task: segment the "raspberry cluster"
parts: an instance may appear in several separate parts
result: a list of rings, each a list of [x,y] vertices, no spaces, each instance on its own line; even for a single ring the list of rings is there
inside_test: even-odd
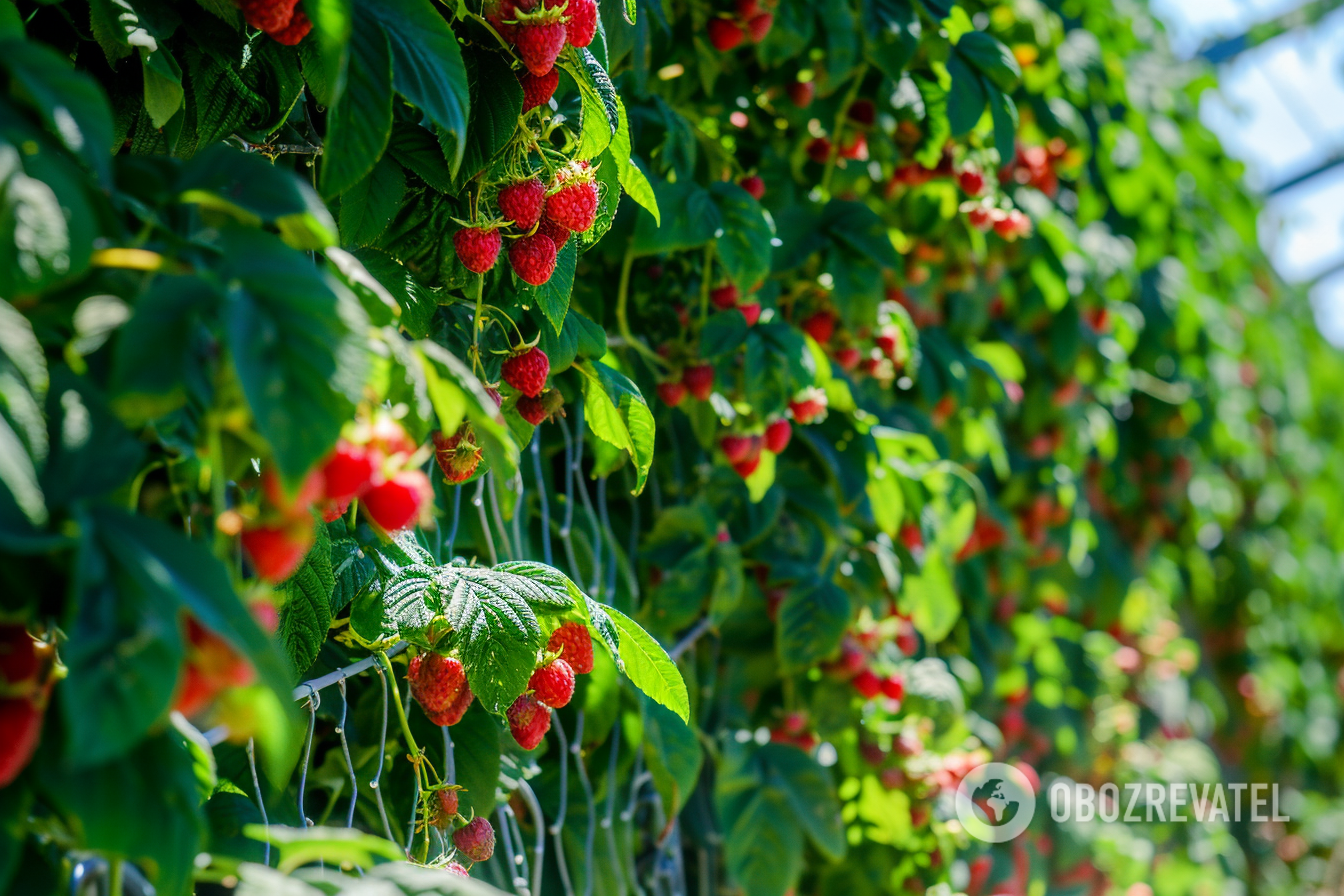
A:
[[[576,682],[575,675],[590,673],[593,668],[593,650],[591,636],[587,628],[580,623],[568,622],[555,629],[548,641],[545,661],[535,669],[529,680],[528,689],[513,702],[506,714],[511,732],[518,744],[526,750],[533,750],[540,744],[550,727],[552,710],[566,706],[572,698]]]
[[[0,789],[8,786],[30,761],[40,741],[42,727],[52,685],[66,672],[57,658],[54,641],[35,637],[20,623],[2,623],[0,627]]]
[[[736,0],[733,11],[721,13],[710,20],[707,26],[707,34],[712,46],[721,53],[733,50],[749,38],[752,43],[759,43],[765,39],[773,25],[772,1],[764,5],[760,0]]]
[[[263,32],[281,44],[292,46],[299,44],[312,28],[312,23],[304,11],[298,8],[299,0],[235,0],[235,4],[242,13],[247,24]]]

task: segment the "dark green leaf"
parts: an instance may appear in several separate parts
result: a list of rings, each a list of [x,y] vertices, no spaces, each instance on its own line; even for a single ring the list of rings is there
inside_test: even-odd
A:
[[[675,713],[646,696],[642,700],[644,727],[643,754],[663,802],[664,809],[671,815],[677,814],[686,803],[697,782],[703,760],[703,752],[695,732]]]
[[[541,310],[557,335],[561,332],[568,312],[578,258],[578,240],[570,239],[558,253],[554,272],[547,282],[539,286],[522,285],[518,290],[518,300],[523,304],[536,306]]]
[[[955,53],[963,57],[986,77],[990,83],[1006,93],[1012,91],[1021,79],[1021,69],[1010,49],[992,36],[982,31],[973,31],[962,36],[955,46]]]
[[[801,673],[835,651],[849,624],[851,609],[848,594],[828,580],[809,587],[802,585],[792,588],[780,607],[776,632],[776,643],[781,672],[786,675]]]
[[[404,174],[400,166],[385,156],[365,178],[346,191],[341,197],[339,224],[343,244],[347,246],[363,246],[374,242],[387,227],[401,205],[406,187]]]
[[[330,625],[332,597],[335,587],[331,556],[331,545],[325,525],[319,523],[315,526],[316,540],[301,565],[283,586],[285,600],[280,609],[277,634],[286,651],[295,671],[299,677],[311,666],[326,639]]]
[[[793,815],[793,811],[777,793],[763,789],[750,797],[726,835],[726,858],[729,874],[750,896],[783,896],[794,885],[801,870],[803,854],[803,834]]]
[[[432,188],[441,192],[450,193],[455,192],[452,174],[439,141],[429,130],[414,124],[399,122],[394,125],[391,138],[387,148],[388,153],[405,167],[416,174]]]
[[[775,236],[774,229],[758,202],[737,184],[726,182],[717,182],[711,185],[711,191],[720,213],[721,230],[716,241],[717,255],[724,268],[741,289],[748,290],[755,286],[769,274],[772,250],[771,241]]]
[[[948,99],[947,111],[949,124],[953,136],[961,136],[974,128],[983,114],[986,102],[985,88],[980,76],[960,55],[954,53],[948,62],[948,70],[952,78],[952,84]]]
[[[345,88],[330,111],[320,173],[321,190],[327,197],[339,195],[369,174],[387,146],[392,130],[392,56],[387,36],[371,14],[360,8],[355,13],[355,26],[351,36]]]
[[[518,127],[518,117],[522,111],[523,96],[521,86],[505,58],[493,52],[479,52],[467,57],[467,70],[470,82],[471,104],[470,120],[466,136],[466,145],[457,174],[457,183],[462,184],[488,168],[492,160],[512,139]]]
[[[492,570],[452,566],[440,570],[436,588],[445,607],[445,615],[455,631],[454,644],[462,659],[472,691],[490,712],[502,712],[525,688],[535,666],[538,652],[543,645],[540,628],[534,614],[514,580],[522,577],[496,573]]]

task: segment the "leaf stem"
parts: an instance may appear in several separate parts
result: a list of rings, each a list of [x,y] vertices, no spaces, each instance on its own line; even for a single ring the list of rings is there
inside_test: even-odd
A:
[[[616,313],[619,330],[624,340],[654,366],[668,369],[668,363],[633,335],[629,326],[627,310],[630,278],[635,255],[632,247],[627,250],[623,260],[619,282]]]
[[[820,190],[826,198],[830,199],[830,185],[833,172],[836,166],[840,150],[841,140],[841,131],[849,108],[852,104],[866,74],[869,66],[865,63],[858,67],[844,99],[838,109],[832,133],[834,138],[820,185]]]
[[[122,896],[123,892],[124,866],[124,859],[118,857],[110,859],[109,866],[109,885],[108,890],[109,896]]]
[[[475,302],[475,311],[473,321],[471,354],[472,358],[473,368],[483,374],[483,367],[480,362],[479,338],[483,327],[483,300],[484,274],[482,273],[478,278]]]

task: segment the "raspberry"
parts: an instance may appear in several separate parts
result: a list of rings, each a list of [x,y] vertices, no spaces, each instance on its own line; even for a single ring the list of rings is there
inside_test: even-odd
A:
[[[835,318],[828,311],[817,311],[804,320],[802,327],[817,343],[822,344],[829,342],[833,335],[835,324]]]
[[[687,390],[685,385],[680,382],[661,382],[656,387],[656,391],[660,399],[670,407],[676,407],[684,400]]]
[[[367,435],[367,442],[370,448],[376,449],[386,456],[414,454],[419,446],[410,438],[401,424],[388,413],[379,413],[368,428]]]
[[[752,475],[759,466],[761,458],[759,452],[745,460],[733,465],[733,469],[744,479]]]
[[[852,680],[853,687],[866,699],[873,699],[881,693],[882,682],[872,670],[865,668],[858,673]]]
[[[478,816],[474,818],[463,827],[454,832],[452,839],[457,850],[473,862],[485,862],[492,856],[495,844],[495,835],[492,827],[486,818]]]
[[[505,218],[511,220],[518,229],[526,231],[531,230],[541,218],[546,204],[546,187],[537,177],[514,183],[500,190],[497,199],[498,207]]]
[[[871,126],[875,120],[876,108],[873,102],[867,99],[857,99],[847,109],[847,117],[852,121],[865,126]]]
[[[279,32],[289,25],[293,17],[297,0],[242,0],[236,4],[243,14],[248,25],[268,33]]]
[[[761,200],[765,193],[765,185],[763,179],[757,175],[748,175],[739,180],[739,185],[750,195],[757,200]]]
[[[411,694],[427,713],[443,711],[453,705],[468,687],[463,666],[458,659],[444,656],[434,652],[423,652],[411,658],[407,674]]]
[[[311,471],[301,484],[296,494],[292,496],[287,493],[273,469],[269,468],[263,472],[261,479],[262,491],[269,505],[288,517],[307,515],[309,507],[321,499],[324,491],[323,474],[318,470]]]
[[[729,51],[740,45],[744,38],[743,30],[733,21],[721,18],[713,18],[708,24],[707,28],[709,40],[716,50],[723,52]]]
[[[523,90],[523,112],[545,105],[550,101],[558,85],[559,78],[558,71],[552,69],[549,73],[539,76],[526,72],[521,73],[518,77]]]
[[[528,693],[519,696],[507,711],[506,715],[511,732],[517,743],[525,750],[533,750],[540,744],[551,725],[551,710],[542,704],[533,696]]]
[[[363,505],[371,518],[386,531],[397,531],[414,523],[420,515],[421,509],[432,500],[432,485],[424,472],[417,469],[407,469],[399,472],[389,479],[370,488],[363,497]]]
[[[186,626],[187,644],[187,660],[173,708],[187,716],[194,716],[211,703],[219,692],[229,687],[246,685],[255,680],[255,669],[222,638],[202,625],[194,617],[188,617]]]
[[[868,149],[866,135],[862,133],[855,133],[848,142],[841,145],[839,156],[846,159],[864,161],[868,159]]]
[[[467,869],[459,863],[452,862],[444,866],[444,870],[450,873],[463,877],[469,877],[469,873]]]
[[[831,141],[825,137],[816,137],[807,144],[806,153],[811,160],[818,163],[825,163],[829,159],[832,146]]]
[[[569,20],[566,26],[568,43],[577,48],[589,47],[594,37],[597,25],[598,13],[597,3],[593,0],[569,0],[567,11]]]
[[[515,29],[514,44],[519,57],[531,74],[539,77],[549,75],[553,70],[554,64],[565,45],[567,36],[565,24],[557,20],[549,21],[543,19],[535,21],[526,21]]]
[[[812,103],[815,93],[815,83],[811,81],[803,82],[795,81],[788,86],[787,91],[790,100],[798,109],[806,108]]]
[[[994,227],[994,221],[993,210],[977,204],[967,210],[967,221],[973,227],[982,232],[987,232]]]
[[[747,35],[753,43],[759,43],[763,41],[773,26],[773,15],[769,12],[761,12],[747,20],[746,25]]]
[[[967,166],[957,175],[958,183],[963,192],[972,197],[980,196],[985,187],[985,177],[978,169],[972,166]]]
[[[728,283],[710,290],[710,300],[718,309],[728,309],[736,306],[739,296],[739,291],[736,285],[732,283]]]
[[[557,252],[565,245],[571,234],[569,229],[544,216],[538,225],[537,234],[549,237],[554,244]]]
[[[562,658],[557,658],[550,663],[534,671],[528,683],[528,687],[540,703],[555,709],[562,708],[570,702],[575,686],[575,673],[571,666]]]
[[[547,282],[553,273],[556,265],[557,246],[548,236],[538,233],[531,236],[518,239],[514,242],[509,251],[509,260],[514,271],[520,279],[534,286],[539,286]]]
[[[546,215],[549,219],[571,231],[583,233],[590,229],[594,224],[599,201],[598,188],[589,173],[577,178],[571,179],[552,192],[547,200]]]
[[[591,672],[593,668],[593,649],[591,636],[587,628],[579,623],[569,622],[559,627],[550,637],[547,644],[547,652],[559,653],[575,673],[584,674]]]
[[[443,710],[432,712],[427,711],[426,715],[432,724],[439,726],[451,726],[457,724],[465,714],[473,699],[473,694],[469,686],[464,684],[456,700]]]
[[[300,43],[312,29],[312,22],[302,10],[295,10],[289,24],[281,30],[268,32],[271,38],[281,44],[287,46],[294,46]]]
[[[458,789],[451,787],[448,787],[435,791],[436,800],[431,802],[431,806],[433,813],[433,824],[440,829],[446,829],[452,825],[454,819],[458,814],[460,798]]]
[[[521,396],[515,407],[522,418],[534,426],[539,425],[558,411],[563,405],[563,397],[558,390],[552,389],[546,391],[539,397]]]
[[[454,233],[452,239],[455,250],[463,265],[471,272],[481,274],[491,269],[497,260],[502,241],[499,231],[494,227],[466,227]]]
[[[279,526],[262,526],[246,530],[241,535],[240,540],[251,561],[254,570],[259,578],[270,583],[283,582],[299,567],[315,539],[312,518],[299,518]]]
[[[802,426],[824,418],[827,407],[827,394],[818,387],[808,387],[800,392],[789,405],[796,421]]]
[[[33,639],[24,626],[19,624],[0,624],[0,689],[7,693],[13,693],[13,686],[33,679],[37,674],[39,665],[38,658]]]
[[[692,396],[701,401],[707,400],[712,392],[714,383],[714,368],[708,364],[701,364],[686,368],[683,374],[682,382],[686,387]]]
[[[738,18],[744,21],[749,20],[761,12],[759,0],[737,0],[735,7]]]
[[[753,326],[758,322],[761,312],[761,305],[757,302],[749,302],[738,305],[738,310],[743,314],[749,327]]]
[[[764,449],[778,455],[783,452],[791,439],[792,427],[787,419],[778,419],[767,425],[764,436]]]
[[[834,356],[841,369],[847,371],[852,371],[857,368],[861,360],[861,352],[856,348],[850,346],[841,348],[836,351]]]
[[[539,347],[533,346],[510,356],[502,363],[501,374],[504,381],[525,396],[536,397],[542,393],[550,368],[548,356]]]
[[[436,459],[443,474],[450,483],[458,484],[466,481],[473,476],[481,460],[481,450],[476,444],[474,431],[464,424],[453,436],[445,436],[442,432],[436,431],[433,436]]]
[[[30,697],[15,697],[0,700],[0,788],[7,786],[15,779],[31,759],[39,743],[44,712]]]
[[[730,435],[723,436],[720,440],[720,445],[727,461],[731,464],[739,463],[747,458],[751,450],[751,437],[744,435]]]
[[[899,701],[903,699],[905,691],[903,678],[899,673],[894,673],[883,680],[881,684],[881,691],[888,698]]]
[[[875,338],[875,344],[885,357],[896,360],[896,355],[899,344],[899,330],[893,325],[886,325]]]
[[[373,460],[366,449],[343,439],[338,442],[336,447],[322,468],[325,496],[329,501],[346,502],[362,493],[367,487],[374,471]]]

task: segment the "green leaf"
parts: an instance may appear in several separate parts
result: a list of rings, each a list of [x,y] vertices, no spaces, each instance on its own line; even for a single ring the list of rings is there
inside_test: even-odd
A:
[[[947,112],[949,125],[954,136],[962,136],[976,126],[983,114],[987,100],[984,84],[979,74],[960,56],[954,53],[947,63],[947,67],[952,79],[952,86],[949,94]]]
[[[602,606],[619,633],[619,652],[627,676],[643,693],[672,711],[684,722],[689,722],[689,698],[685,682],[676,666],[659,643],[633,620],[613,608]]]
[[[643,754],[663,802],[664,809],[671,818],[679,813],[697,784],[703,762],[703,751],[695,732],[684,719],[646,696],[642,700],[644,729]]]
[[[520,591],[516,580],[522,578],[485,569],[452,566],[440,570],[436,586],[445,607],[444,613],[454,630],[454,645],[461,656],[472,691],[487,710],[498,713],[507,708],[526,687],[544,642],[535,615]]]
[[[113,409],[128,423],[138,424],[164,415],[185,403],[189,386],[203,376],[201,336],[202,317],[218,307],[222,298],[215,286],[198,277],[158,275],[137,302],[131,318],[118,332],[113,348],[111,391]]]
[[[909,612],[915,628],[931,643],[942,642],[951,631],[961,613],[961,605],[954,588],[950,570],[940,551],[931,545],[926,552],[919,575],[907,575],[904,582],[901,603]]]
[[[509,479],[517,471],[519,448],[507,430],[497,407],[471,369],[450,352],[433,342],[427,340],[417,343],[416,348],[423,358],[427,389],[443,432],[454,432],[462,419],[462,408],[473,424],[478,443],[491,467],[503,479]]]
[[[384,294],[400,312],[399,319],[400,326],[413,337],[423,339],[429,335],[431,326],[439,306],[437,295],[420,283],[411,272],[393,258],[375,250],[360,250],[357,259],[377,285],[375,292],[381,301]]]
[[[366,592],[376,577],[376,568],[373,560],[364,553],[355,539],[347,536],[332,541],[330,554],[334,585],[330,600],[330,611],[333,617]]]
[[[587,48],[579,48],[565,58],[561,66],[573,77],[579,88],[581,100],[580,140],[577,155],[582,158],[595,158],[608,146],[619,129],[621,120],[619,102],[615,89],[606,71]]]
[[[49,377],[43,350],[28,319],[6,302],[0,299],[0,482],[8,491],[16,508],[31,525],[40,526],[48,520],[48,508],[39,483],[37,465],[49,455],[48,432],[42,409],[46,399]]]
[[[718,259],[735,283],[745,291],[755,286],[769,274],[772,254],[771,240],[775,237],[774,228],[757,201],[737,184],[728,182],[714,182],[710,188],[720,212],[721,232],[716,241]]]
[[[982,31],[974,31],[962,36],[955,46],[955,53],[963,57],[1001,91],[1010,92],[1017,86],[1022,76],[1020,67],[1010,49],[992,36]]]
[[[182,108],[184,93],[181,68],[175,58],[165,49],[150,51],[141,46],[140,50],[143,76],[144,107],[155,127],[162,128]]]
[[[303,42],[300,49],[314,48],[321,79],[327,84],[336,86],[340,81],[342,65],[353,31],[354,7],[353,0],[305,0],[303,10],[312,23],[312,40]],[[320,99],[324,105],[331,105],[333,97],[329,96]],[[305,74],[309,74],[307,64],[310,56],[304,55]],[[346,90],[350,86],[347,79]]]
[[[835,651],[850,622],[851,606],[847,593],[832,582],[826,580],[811,587],[801,584],[791,589],[779,609],[776,633],[776,644],[781,673],[786,675],[802,673]]]
[[[558,253],[554,272],[547,282],[539,286],[521,285],[518,290],[518,301],[523,304],[536,306],[542,311],[557,335],[561,333],[569,307],[577,264],[578,240],[570,239]]]
[[[325,525],[320,522],[315,526],[316,540],[303,562],[282,588],[286,600],[279,610],[278,637],[284,646],[295,671],[300,677],[313,663],[326,640],[331,621],[331,606],[335,583],[331,559],[331,545]]]
[[[398,122],[394,126],[387,150],[390,155],[434,189],[446,193],[455,192],[453,178],[439,140],[427,129],[414,124]]]
[[[375,242],[387,227],[399,209],[405,194],[406,185],[404,173],[399,165],[384,156],[365,178],[346,191],[341,198],[339,221],[342,243],[347,246],[364,246]]]
[[[360,12],[366,11],[384,27],[392,52],[393,81],[397,91],[418,108],[439,128],[455,135],[458,149],[451,168],[456,170],[463,157],[470,104],[468,81],[457,38],[445,20],[429,0],[369,0],[359,6]]]
[[[652,186],[643,170],[635,164],[631,152],[631,139],[627,114],[623,104],[617,97],[619,126],[610,143],[611,154],[617,164],[619,182],[626,193],[652,216],[656,228],[661,225],[661,216],[657,198]]]
[[[721,217],[711,193],[688,178],[675,184],[660,180],[652,187],[654,208],[669,210],[670,219],[668,226],[661,226],[659,214],[653,213],[637,216],[631,248],[636,255],[658,254],[700,247],[714,237],[722,225]],[[639,197],[623,176],[622,184],[633,199],[639,202]]]
[[[917,14],[908,0],[866,0],[864,7],[864,21],[867,34],[867,55],[874,65],[894,81],[899,81],[902,73],[918,47],[922,29]]]
[[[319,181],[323,194],[329,197],[341,194],[368,175],[384,152],[392,132],[393,69],[390,45],[387,36],[372,15],[361,7],[355,12],[355,25],[351,37],[345,87],[329,112]]]
[[[522,596],[536,611],[544,613],[564,613],[574,608],[577,603],[572,593],[578,590],[576,585],[559,570],[539,562],[519,560],[500,563],[494,567],[495,572],[527,579],[526,583],[514,583]]]
[[[465,148],[457,174],[457,184],[463,184],[488,168],[495,157],[512,139],[518,127],[518,118],[522,111],[523,96],[521,87],[506,58],[494,52],[477,52],[466,57],[471,99],[471,109]]]
[[[743,313],[730,311],[717,312],[708,318],[700,333],[700,356],[707,360],[712,360],[737,351],[746,343],[750,330]]]
[[[451,735],[453,741],[456,772],[455,782],[465,788],[460,793],[459,811],[469,817],[473,810],[477,816],[491,816],[495,810],[497,785],[501,767],[500,726],[496,718],[474,701],[459,723],[452,728]]]
[[[443,609],[443,602],[434,588],[437,572],[431,565],[413,564],[396,571],[383,587],[381,597],[386,617],[396,629],[399,636],[406,637],[423,631]]]
[[[988,90],[990,107],[994,128],[994,145],[1001,159],[1012,159],[1015,154],[1015,144],[1019,117],[1016,105],[1011,97],[992,88]]]
[[[621,672],[626,672],[625,664],[621,654],[619,631],[609,612],[611,608],[597,602],[574,586],[571,590],[571,595],[586,615],[590,628],[598,634],[599,639],[606,647],[616,668]]]
[[[586,420],[595,435],[617,448],[627,450],[635,464],[636,478],[635,495],[643,490],[652,461],[654,448],[654,419],[643,396],[630,380],[621,373],[602,362],[583,361],[574,367],[585,375],[584,387]]]
[[[774,791],[761,790],[750,797],[726,835],[725,857],[729,874],[750,896],[783,896],[795,883],[801,871],[803,855],[803,834],[793,815],[793,809]]]
[[[355,296],[329,274],[316,269],[305,255],[283,245],[277,238],[257,231],[228,228],[219,237],[231,274],[243,287],[232,291],[224,307],[225,330],[240,384],[255,417],[258,432],[271,444],[282,479],[294,488],[334,444],[344,423],[353,418],[354,402],[361,397],[368,360],[363,342],[368,321]]]
[[[862,202],[851,200],[833,200],[825,207],[822,218],[822,225],[833,241],[879,266],[887,268],[898,268],[901,263],[885,224],[880,217]]]
[[[69,62],[46,45],[36,42],[5,41],[2,66],[9,71],[12,81],[10,89],[39,115],[47,131],[68,150],[79,157],[105,184],[110,174],[109,155],[113,140],[113,120],[107,99],[100,85],[85,73],[71,68]]]
[[[814,844],[824,855],[834,861],[842,860],[847,850],[844,826],[832,776],[808,754],[791,745],[771,743],[760,748],[758,757],[766,771],[766,781],[769,786],[783,793],[795,817]]]

